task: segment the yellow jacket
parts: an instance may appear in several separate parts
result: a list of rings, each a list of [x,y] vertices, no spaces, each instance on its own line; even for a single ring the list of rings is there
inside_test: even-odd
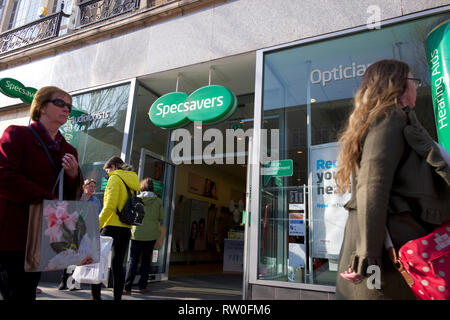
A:
[[[107,226],[114,226],[130,228],[132,227],[121,222],[116,212],[116,208],[122,210],[128,198],[127,191],[124,182],[127,184],[131,192],[136,191],[140,189],[140,182],[136,172],[117,169],[108,174],[109,178],[104,195],[104,202],[102,210],[99,217],[99,225],[101,229]]]

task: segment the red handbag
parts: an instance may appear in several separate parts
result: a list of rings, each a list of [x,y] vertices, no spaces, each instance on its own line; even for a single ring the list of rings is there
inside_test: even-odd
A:
[[[398,271],[401,273],[407,283],[411,288],[418,300],[450,300],[450,222],[447,222],[426,236],[408,242],[399,249],[397,256],[388,231],[386,235],[386,246],[390,257]]]

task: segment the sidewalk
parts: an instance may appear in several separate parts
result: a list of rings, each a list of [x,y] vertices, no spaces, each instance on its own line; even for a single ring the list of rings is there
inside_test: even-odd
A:
[[[212,275],[201,275],[185,277],[176,277],[166,281],[154,282],[148,283],[148,292],[144,294],[139,293],[137,287],[132,289],[132,295],[123,295],[122,300],[242,300],[242,275],[214,274]],[[37,300],[90,300],[90,286],[85,284],[81,284],[81,290],[57,290],[58,283],[42,282],[38,286],[43,292],[37,295]],[[112,288],[108,288],[102,287],[102,299],[107,300],[113,300],[113,293]]]

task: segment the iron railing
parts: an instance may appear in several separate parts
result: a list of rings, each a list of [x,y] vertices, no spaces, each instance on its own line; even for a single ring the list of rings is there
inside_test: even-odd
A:
[[[9,52],[47,40],[54,38],[59,36],[62,18],[71,16],[64,13],[62,4],[60,12],[48,16],[14,29],[12,29],[0,34],[0,56]],[[78,0],[79,14],[78,26],[82,27],[118,16],[139,9],[140,0]],[[148,2],[148,8],[157,7],[177,1],[178,0],[153,0]]]
[[[80,10],[80,26],[82,27],[94,23],[98,22],[132,11],[139,8],[139,0],[89,0],[87,1],[80,1],[78,5]]]
[[[63,17],[69,17],[71,16],[64,13],[61,6],[61,11],[19,27],[0,34],[0,55],[31,45],[35,44],[39,42],[57,37],[59,34],[61,23]]]

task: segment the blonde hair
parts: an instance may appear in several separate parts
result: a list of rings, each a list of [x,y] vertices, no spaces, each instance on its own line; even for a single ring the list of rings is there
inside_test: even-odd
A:
[[[30,108],[30,116],[31,120],[35,121],[39,121],[41,114],[41,110],[45,103],[52,99],[52,96],[56,93],[61,93],[69,97],[72,99],[71,95],[65,91],[57,87],[53,86],[47,86],[39,89],[35,94],[32,102]]]
[[[389,110],[397,107],[400,99],[404,94],[407,88],[408,83],[407,79],[410,69],[406,63],[394,59],[390,60],[381,60],[369,66],[364,75],[362,83],[354,98],[354,109],[348,120],[347,126],[341,135],[339,140],[341,149],[338,158],[338,170],[336,176],[336,182],[339,191],[343,193],[350,189],[350,177],[352,173],[356,174],[361,159],[362,149],[370,124],[382,114],[387,114]]]
[[[94,179],[90,178],[86,179],[85,179],[83,184],[83,188],[84,187],[90,184],[90,183],[94,183],[96,186],[96,181]]]

